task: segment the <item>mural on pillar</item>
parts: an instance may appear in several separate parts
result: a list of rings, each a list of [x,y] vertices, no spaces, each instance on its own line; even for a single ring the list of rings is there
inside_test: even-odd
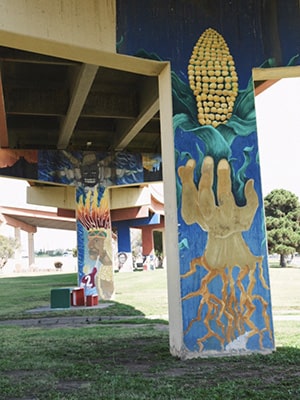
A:
[[[124,185],[142,182],[144,178],[144,171],[149,168],[149,163],[153,158],[152,165],[157,164],[157,155],[147,155],[133,154],[125,152],[111,153],[104,153],[88,151],[84,152],[51,151],[39,151],[38,166],[38,180],[76,186],[76,205],[78,248],[78,275],[79,285],[85,288],[85,295],[97,294],[103,299],[111,299],[114,293],[113,270],[119,270],[119,263],[116,267],[113,253],[111,221],[110,216],[108,187],[112,185]],[[122,267],[123,269],[129,264],[132,271],[131,253]],[[143,156],[147,162],[143,163]],[[158,178],[156,173],[153,179]]]
[[[180,256],[183,261],[181,267],[181,279],[182,303],[185,345],[191,351],[201,352],[261,351],[274,349],[274,344],[266,250],[266,239],[264,227],[254,104],[254,95],[251,79],[246,89],[239,90],[235,62],[223,37],[215,29],[209,28],[202,33],[193,49],[187,68],[189,87],[174,75],[173,80],[177,98],[182,98],[182,93],[188,94],[185,110],[178,107],[174,120],[176,154],[179,218],[184,224],[181,234]],[[196,243],[189,238],[195,235],[198,239]]]
[[[299,18],[297,1],[291,1],[288,8],[281,2],[271,2],[263,6],[258,2],[243,2],[236,0],[222,2],[194,1],[170,1],[165,5],[156,0],[132,0],[118,3],[118,52],[151,59],[170,62],[171,70],[178,222],[178,234],[183,335],[183,343],[178,351],[182,357],[237,352],[246,353],[254,351],[269,352],[274,349],[273,327],[268,272],[266,239],[256,127],[253,86],[251,75],[253,67],[266,67],[300,64],[294,55],[299,53]]]
[[[80,287],[84,287],[86,295],[98,294],[103,299],[111,299],[114,293],[113,272],[113,262],[112,239],[109,203],[108,197],[109,195],[108,190],[98,185],[92,189],[90,188],[84,193],[77,189],[77,208],[76,212],[77,218],[78,252],[79,280]]]
[[[243,89],[240,85],[235,61],[223,36],[214,28],[208,28],[199,34],[199,40],[190,44],[190,55],[188,59],[175,60],[176,72],[172,70],[172,93],[178,215],[183,338],[186,351],[196,354],[204,354],[261,351],[272,351],[274,347],[273,327],[267,258],[266,236],[264,220],[254,101],[253,83],[250,75]],[[154,54],[141,49],[134,54],[141,57],[161,60],[158,48]],[[180,43],[184,43],[184,53],[188,44],[180,37]],[[261,66],[272,67],[271,63],[267,61]],[[172,36],[173,42],[178,44],[177,37]],[[162,48],[162,53],[166,55],[166,47]],[[169,49],[172,45],[164,43]],[[144,38],[150,47],[149,40]],[[178,31],[183,32],[182,26]]]
[[[50,151],[40,151],[39,156],[39,180],[55,182],[76,186],[76,205],[78,256],[78,276],[79,286],[84,287],[86,296],[96,294],[103,299],[111,299],[114,293],[113,272],[112,239],[108,196],[108,192],[105,188],[113,183],[112,162],[112,157],[106,153],[84,152]]]

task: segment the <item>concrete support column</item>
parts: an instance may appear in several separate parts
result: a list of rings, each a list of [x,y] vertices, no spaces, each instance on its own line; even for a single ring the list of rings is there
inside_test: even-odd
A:
[[[16,272],[20,272],[21,270],[21,228],[17,227],[14,227],[14,235],[19,245],[15,251],[15,261],[16,259],[15,270]]]
[[[131,251],[131,247],[130,230],[128,223],[124,222],[120,222],[117,224],[118,238],[118,252],[123,252],[121,251],[129,252]]]
[[[117,226],[118,234],[118,264],[117,271],[122,272],[133,272],[132,254],[131,249],[131,245],[130,228],[127,222],[119,222]]]
[[[77,222],[78,269],[78,284],[85,289],[85,296],[98,295],[100,299],[108,300],[112,298],[114,294],[113,269],[113,254],[112,237],[108,190],[99,185],[94,187],[86,187],[85,192],[78,188],[77,199],[78,199],[76,212]]]
[[[34,249],[34,233],[29,232],[28,235],[28,254],[29,260],[28,258],[29,267],[34,264],[35,260]]]
[[[165,230],[163,230],[162,233],[162,241],[163,257],[163,268],[166,268],[167,264],[166,255],[166,245]]]
[[[142,238],[143,256],[147,258],[145,259],[144,263],[145,269],[149,270],[153,270],[154,268],[154,246],[153,233],[153,229],[151,225],[147,225],[149,226],[143,226],[142,229]]]

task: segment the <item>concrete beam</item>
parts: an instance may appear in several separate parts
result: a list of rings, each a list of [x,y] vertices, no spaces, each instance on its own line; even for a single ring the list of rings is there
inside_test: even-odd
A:
[[[7,225],[12,226],[16,228],[19,228],[24,231],[30,233],[35,233],[37,232],[37,228],[36,227],[26,223],[7,215],[3,216],[4,220]]]
[[[76,188],[72,186],[56,186],[46,185],[44,186],[33,186],[27,187],[27,203],[37,205],[54,207],[59,208],[76,210],[76,200],[75,198]],[[110,209],[115,210],[134,207],[139,207],[146,206],[151,204],[151,195],[149,189],[146,187],[141,188],[133,187],[128,187],[124,188],[110,189]]]
[[[117,221],[132,220],[130,219],[144,218],[148,217],[149,213],[149,207],[147,206],[143,206],[139,207],[135,207],[119,209],[111,210],[111,219],[113,222]]]
[[[66,209],[71,209],[75,210],[76,206],[75,187],[69,186],[48,186],[35,186],[27,187],[27,203],[36,205],[54,207]]]
[[[87,64],[83,64],[80,68],[76,75],[75,80],[73,84],[71,98],[69,106],[66,117],[63,120],[59,134],[58,145],[57,144],[58,149],[65,149],[69,144],[70,139],[73,134],[74,129],[76,125],[95,77],[98,70],[97,66]]]
[[[252,73],[253,79],[254,81],[275,80],[284,79],[282,78],[300,77],[300,67],[298,66],[292,66],[286,67],[285,65],[285,67],[263,68],[253,68]]]
[[[133,187],[128,187],[124,188],[110,189],[110,208],[111,210],[127,208],[140,206],[147,205],[151,205],[151,197],[149,189],[146,187],[141,188]]]
[[[67,0],[61,1],[37,0],[2,0],[0,3],[0,20],[1,32],[8,35],[12,33],[21,36],[26,36],[33,39],[36,38],[48,40],[59,43],[65,43],[112,52],[116,52],[116,2],[113,0]],[[15,46],[13,44],[9,47],[18,47],[17,42]]]
[[[159,109],[159,105],[158,84],[157,79],[153,80],[150,80],[145,81],[144,85],[141,85],[140,96],[140,112],[138,116],[132,121],[123,121],[121,125],[120,122],[117,127],[117,137],[114,143],[113,148],[117,150],[122,150],[128,146],[128,145],[153,117],[158,113]]]

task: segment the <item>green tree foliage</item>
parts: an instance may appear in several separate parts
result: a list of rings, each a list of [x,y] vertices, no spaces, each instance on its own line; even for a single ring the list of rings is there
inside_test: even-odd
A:
[[[0,235],[0,269],[2,269],[5,265],[7,263],[8,259],[14,255],[15,250],[18,246],[18,244],[16,240],[15,239],[6,237],[7,236]]]
[[[300,249],[300,205],[298,197],[294,194],[284,189],[277,189],[272,191],[265,197],[264,201],[266,220],[266,224],[268,243],[268,247],[269,253],[276,253],[280,255],[280,267],[286,267],[286,256],[293,254]]]

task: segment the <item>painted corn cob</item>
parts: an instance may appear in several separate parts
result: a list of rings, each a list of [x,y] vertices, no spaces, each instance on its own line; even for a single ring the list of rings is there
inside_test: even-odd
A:
[[[211,125],[215,127],[222,123],[226,123],[232,115],[234,105],[238,92],[238,77],[235,68],[235,64],[228,47],[223,37],[212,28],[208,28],[201,36],[194,47],[188,66],[188,76],[190,87],[195,95],[198,111],[198,120],[201,125]]]

